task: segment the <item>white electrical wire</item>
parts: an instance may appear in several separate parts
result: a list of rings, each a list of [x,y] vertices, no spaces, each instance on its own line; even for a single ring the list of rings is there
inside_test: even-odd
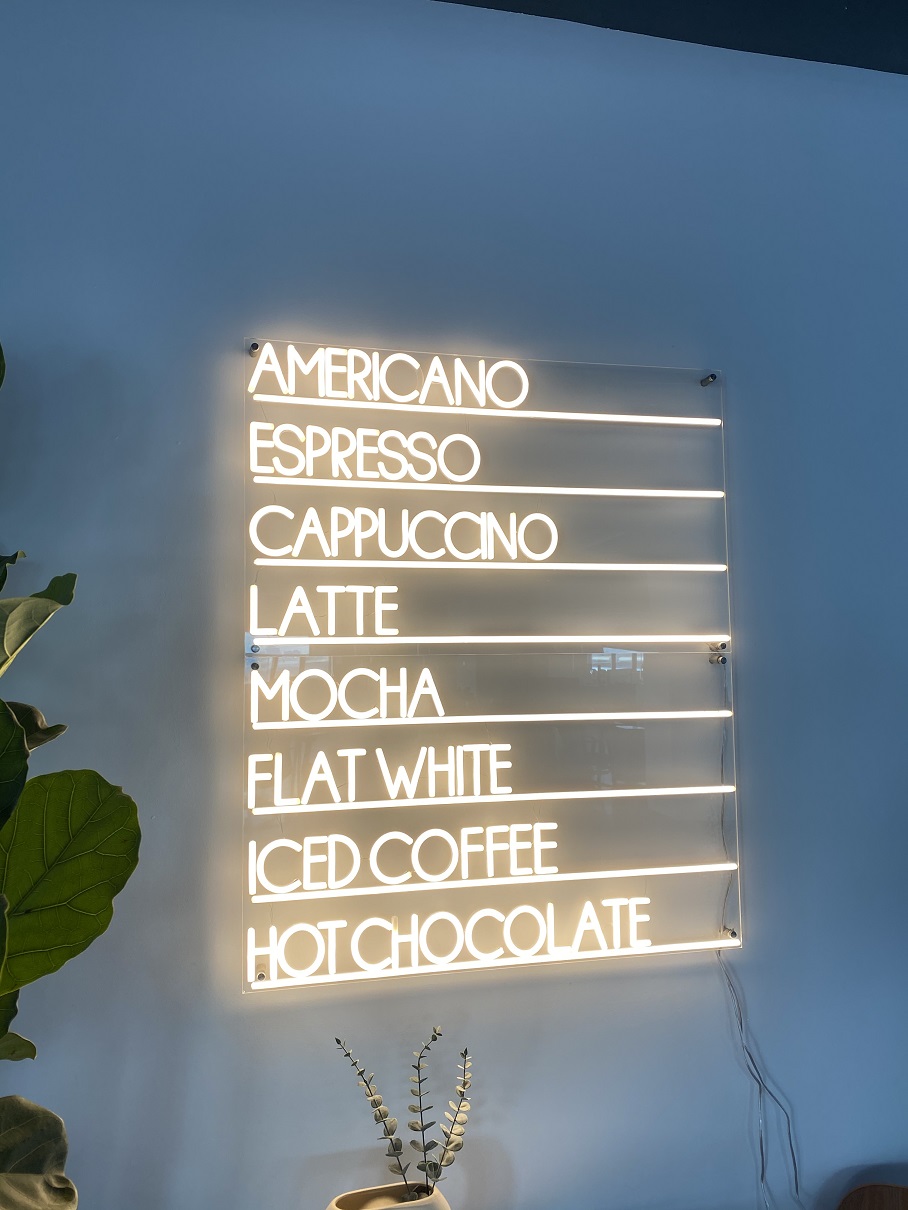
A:
[[[779,1096],[771,1088],[748,1039],[748,1029],[741,988],[737,987],[720,951],[716,950],[716,956],[733,1009],[741,1049],[748,1074],[753,1081],[757,1092],[757,1116],[760,1189],[764,1210],[772,1210],[773,1203],[767,1179],[768,1157],[765,1105],[766,1097],[775,1105],[784,1119],[793,1190],[796,1206],[806,1210],[800,1195],[800,1171],[790,1112]],[[726,859],[730,859],[725,827],[728,796],[723,795],[720,813],[720,832]],[[723,933],[732,929],[727,920],[727,908],[734,875],[729,875],[721,915],[721,929]],[[727,724],[723,729],[720,759],[721,780],[724,785],[727,746],[729,729]],[[729,708],[728,670],[725,668],[724,689],[725,708]]]

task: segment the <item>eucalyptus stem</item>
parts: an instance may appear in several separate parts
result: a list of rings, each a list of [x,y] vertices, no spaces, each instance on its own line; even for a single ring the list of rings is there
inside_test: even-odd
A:
[[[461,1093],[452,1119],[450,1114],[445,1115],[451,1119],[451,1127],[445,1131],[445,1143],[438,1164],[438,1174],[430,1187],[430,1192],[433,1191],[440,1178],[441,1169],[452,1163],[456,1152],[462,1149],[462,1140],[458,1147],[451,1147],[451,1140],[455,1138],[462,1139],[464,1135],[457,1135],[454,1131],[455,1125],[463,1125],[459,1121],[460,1116],[465,1119],[470,1107],[466,1097],[471,1085],[471,1079],[468,1065],[471,1061],[467,1047],[461,1053],[461,1066],[462,1078],[457,1090]],[[450,1160],[445,1161],[450,1154]]]
[[[425,1114],[432,1106],[423,1106],[423,1091],[421,1074],[423,1058],[429,1053],[432,1044],[441,1034],[440,1029],[434,1028],[430,1040],[426,1042],[416,1056],[417,1060],[416,1069],[419,1080],[417,1084],[418,1096],[418,1116],[419,1124],[418,1128],[421,1138],[423,1165],[428,1165],[428,1151],[426,1147],[426,1133],[436,1122],[425,1123]],[[435,1185],[429,1186],[427,1176],[427,1187],[430,1191]],[[424,1166],[423,1171],[427,1171]]]
[[[376,1121],[381,1123],[384,1139],[388,1140],[388,1157],[394,1160],[405,1187],[407,1200],[413,1196],[406,1174],[409,1164],[405,1167],[401,1161],[402,1143],[394,1138],[397,1127],[397,1120],[389,1116],[389,1112],[383,1105],[383,1100],[372,1082],[374,1078],[374,1073],[367,1077],[363,1066],[355,1059],[350,1050],[340,1038],[335,1038],[337,1045],[356,1071],[370,1105],[373,1109]],[[384,1108],[384,1116],[380,1113]]]

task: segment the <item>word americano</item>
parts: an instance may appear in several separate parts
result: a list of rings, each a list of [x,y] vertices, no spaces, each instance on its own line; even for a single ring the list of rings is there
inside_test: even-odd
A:
[[[406,352],[385,352],[327,346],[318,347],[306,357],[293,343],[282,347],[283,358],[270,341],[261,350],[247,389],[250,394],[274,392],[284,396],[298,396],[301,390],[326,400],[362,400],[368,402],[412,403],[511,409],[521,406],[530,391],[527,373],[516,361],[501,359],[488,364],[484,358],[471,358],[469,367],[464,358],[425,355],[425,362]]]

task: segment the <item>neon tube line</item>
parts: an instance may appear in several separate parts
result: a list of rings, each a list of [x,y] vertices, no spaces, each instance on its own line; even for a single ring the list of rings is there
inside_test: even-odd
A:
[[[323,729],[328,728],[365,728],[381,726],[441,725],[446,724],[465,725],[474,723],[592,721],[673,720],[694,720],[728,718],[733,714],[730,709],[716,710],[636,712],[589,712],[546,714],[492,714],[469,716],[417,716],[409,718],[374,718],[360,719],[346,717],[338,719],[252,722],[253,730]]]
[[[376,403],[284,395],[263,394],[255,393],[252,398],[256,402],[311,406],[333,409],[339,408],[389,412],[410,412],[420,414],[437,414],[459,419],[465,417],[506,417],[550,421],[558,421],[700,427],[719,427],[722,420],[715,418],[571,412],[554,412],[535,410],[494,410],[475,408],[456,408],[415,404]]]
[[[431,560],[404,560],[384,559],[380,560],[327,558],[319,559],[306,559],[259,557],[254,560],[256,566],[314,568],[340,567],[344,568],[443,569],[561,571],[599,572],[608,571],[635,572],[690,572],[723,573],[727,571],[726,564],[644,563],[607,563],[529,562],[515,563],[490,561],[478,562]]]
[[[408,976],[433,974],[472,970],[487,970],[501,966],[521,966],[582,961],[588,959],[631,957],[642,957],[653,954],[717,950],[727,948],[741,948],[741,939],[722,939],[655,945],[643,948],[626,948],[607,950],[593,950],[550,955],[544,954],[527,957],[500,958],[492,962],[474,960],[452,963],[427,965],[423,967],[389,968],[372,971],[358,971],[341,974],[308,977],[301,979],[256,980],[248,985],[250,991],[285,988]]]
[[[561,873],[552,875],[528,875],[493,877],[482,879],[450,880],[361,887],[350,887],[334,890],[328,890],[258,894],[250,897],[253,903],[289,902],[341,898],[354,898],[384,894],[478,888],[488,886],[525,885],[545,885],[563,882],[625,879],[673,875],[687,875],[735,871],[738,867],[735,862],[644,868],[639,869]]]
[[[443,491],[485,493],[542,495],[637,498],[706,499],[723,499],[726,493],[717,490],[592,488],[489,485],[470,483],[425,483],[402,481],[306,478],[274,475],[255,475],[252,481],[257,484],[308,487],[357,488],[371,490]]]
[[[257,815],[338,812],[396,807],[418,807],[448,805],[480,805],[521,802],[545,802],[646,797],[699,796],[735,793],[735,785],[713,785],[706,786],[665,787],[520,793],[390,799],[362,801],[249,808],[250,812]]]
[[[253,633],[256,646],[370,645],[461,645],[466,646],[492,644],[569,644],[634,646],[660,643],[707,644],[730,642],[730,634],[674,635],[512,635],[490,636],[352,636],[346,637],[294,636],[290,635],[279,637],[260,636]]]

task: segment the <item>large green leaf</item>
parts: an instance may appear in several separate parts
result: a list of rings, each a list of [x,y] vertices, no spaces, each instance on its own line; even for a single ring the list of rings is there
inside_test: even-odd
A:
[[[8,573],[8,568],[16,563],[19,558],[26,557],[24,551],[18,550],[9,555],[0,555],[0,590],[5,585]],[[2,384],[2,377],[0,377],[0,384]]]
[[[7,701],[7,705],[25,732],[26,744],[29,752],[42,745],[47,743],[63,734],[67,729],[67,724],[59,724],[49,725],[40,709],[31,705],[14,701]]]
[[[130,797],[91,770],[55,772],[28,780],[16,811],[0,833],[0,892],[9,900],[7,957],[0,976],[0,996],[57,969],[84,949],[107,928],[113,913],[113,898],[122,888],[137,865],[140,836],[136,805]]]
[[[26,732],[7,703],[0,701],[0,829],[4,826],[14,810],[22,792],[27,776],[29,751],[26,738]]]
[[[52,579],[46,589],[29,597],[0,599],[0,674],[2,674],[25,644],[50,618],[61,607],[71,603],[76,581],[76,574],[69,573]]]
[[[64,1206],[77,1207],[78,1197],[75,1187],[64,1174],[68,1148],[65,1128],[61,1119],[49,1111],[19,1096],[0,1097],[0,1205],[5,1210],[42,1210]]]

